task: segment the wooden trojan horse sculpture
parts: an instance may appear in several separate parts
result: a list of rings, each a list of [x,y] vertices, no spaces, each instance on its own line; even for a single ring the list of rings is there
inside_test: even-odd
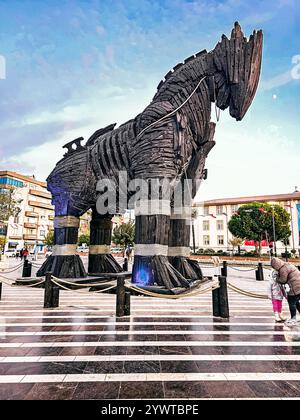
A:
[[[197,193],[198,181],[205,177],[205,159],[215,144],[214,140],[215,124],[211,122],[212,102],[223,111],[229,107],[230,115],[238,121],[242,120],[251,104],[256,92],[261,70],[263,35],[261,31],[253,33],[248,40],[244,35],[237,22],[229,39],[224,35],[212,52],[203,51],[192,56],[173,68],[159,85],[156,95],[150,105],[134,119],[117,128],[113,125],[97,131],[87,142],[85,146],[81,145],[82,137],[66,145],[68,151],[48,178],[48,189],[52,193],[55,210],[55,245],[53,254],[45,263],[37,275],[50,271],[57,277],[77,277],[87,276],[80,258],[76,253],[76,247],[80,216],[92,208],[91,241],[89,260],[89,274],[122,272],[122,268],[110,254],[113,212],[99,214],[96,209],[97,194],[96,189],[98,181],[107,178],[118,184],[119,173],[125,173],[129,181],[140,179],[147,181],[167,179],[172,186],[182,183],[186,179],[192,179],[191,201]],[[201,278],[201,271],[195,263],[188,258],[190,254],[190,215],[184,207],[180,214],[174,211],[174,192],[177,187],[172,187],[172,194],[166,198],[162,191],[155,201],[150,194],[142,202],[144,212],[137,208],[136,219],[135,260],[133,270],[133,282],[151,285],[155,284],[171,288],[180,286],[188,287],[191,280]],[[130,199],[130,194],[118,188],[117,195],[124,194]],[[117,208],[115,212],[122,212],[125,208]]]

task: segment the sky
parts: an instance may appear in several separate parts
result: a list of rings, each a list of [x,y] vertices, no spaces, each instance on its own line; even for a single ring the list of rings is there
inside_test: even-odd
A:
[[[293,192],[296,185],[300,188],[300,140],[299,136],[300,74],[300,2],[296,0],[47,0],[0,0],[0,169],[18,171],[44,180],[64,154],[62,146],[69,141],[81,136],[87,139],[98,129],[112,123],[121,124],[136,116],[149,104],[155,93],[157,85],[166,73],[179,62],[202,49],[212,50],[225,32],[229,37],[234,23],[237,19],[248,37],[254,29],[264,29],[264,51],[262,75],[257,95],[244,120],[238,123],[228,115],[228,110],[222,112],[216,130],[216,146],[207,158],[208,179],[203,183],[197,198],[201,200],[216,198]]]

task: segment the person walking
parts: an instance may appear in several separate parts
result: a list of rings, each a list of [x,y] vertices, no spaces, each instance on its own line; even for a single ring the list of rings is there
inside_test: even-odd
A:
[[[29,255],[29,253],[28,248],[25,248],[23,252],[23,256],[24,260],[27,260]]]
[[[280,284],[277,282],[278,278],[278,272],[274,270],[273,270],[270,276],[268,295],[269,298],[272,302],[275,319],[276,322],[282,322],[286,321],[286,317],[282,314],[283,302],[284,298],[288,299],[287,298],[287,293],[284,285]]]
[[[278,276],[277,281],[280,284],[287,284],[289,287],[288,297],[288,301],[291,317],[291,318],[287,323],[288,326],[292,326],[296,325],[297,321],[297,310],[300,314],[300,272],[297,267],[290,263],[286,263],[281,260],[277,258],[272,258],[271,263],[272,268],[278,272]]]

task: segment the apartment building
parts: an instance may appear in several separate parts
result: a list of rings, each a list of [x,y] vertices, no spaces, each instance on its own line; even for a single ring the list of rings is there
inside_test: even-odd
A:
[[[195,206],[197,209],[197,218],[195,221],[195,236],[197,248],[220,250],[225,251],[232,248],[228,242],[233,238],[228,228],[228,223],[231,218],[238,210],[240,206],[251,203],[256,202],[281,205],[291,214],[291,223],[290,227],[292,233],[289,242],[288,250],[300,249],[300,217],[300,192],[296,191],[294,193],[288,194],[268,195],[218,199],[206,201],[202,203],[196,203]],[[244,248],[249,251],[254,249],[254,244],[250,242],[245,242]],[[284,251],[284,246],[281,242],[277,242],[277,249]],[[268,248],[268,243],[263,243],[266,252]]]
[[[37,246],[39,251],[43,251],[45,239],[49,231],[53,230],[54,208],[51,203],[51,195],[47,190],[47,183],[37,180],[32,176],[26,176],[15,172],[7,171],[0,171],[0,189],[8,192],[13,191],[13,199],[18,202],[18,211],[6,221],[0,225],[0,235],[6,236],[7,242],[6,241],[5,251],[10,250],[20,249],[25,246],[32,250]]]

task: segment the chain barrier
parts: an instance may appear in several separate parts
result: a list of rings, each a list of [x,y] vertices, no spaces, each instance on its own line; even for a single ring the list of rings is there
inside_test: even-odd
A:
[[[57,277],[53,276],[51,277],[57,281],[61,282],[68,285],[68,284],[72,286],[80,286],[80,288],[84,288],[84,287],[88,288],[100,286],[111,285],[111,284],[113,281],[115,282],[116,280],[112,280],[108,282],[97,283],[87,284],[82,284],[76,283],[63,279],[55,278]]]
[[[237,293],[248,297],[259,299],[269,300],[269,299],[268,295],[262,295],[247,291],[239,288],[228,282],[228,288]]]
[[[257,269],[258,268],[245,269],[241,269],[231,266],[228,265],[227,267],[233,270],[241,272],[247,272],[256,271]]]
[[[8,270],[0,268],[0,271],[3,273],[8,274],[16,271],[20,269],[23,265],[23,263],[20,264],[20,265],[7,269]]]
[[[187,297],[189,297],[201,294],[205,294],[219,288],[219,281],[215,282],[214,281],[214,285],[212,285],[208,288],[207,288],[200,290],[199,289],[194,291],[190,293],[185,293],[178,295],[166,295],[153,292],[146,290],[143,289],[137,286],[133,286],[133,285],[127,282],[125,282],[125,287],[130,290],[152,297],[166,299],[181,299]]]
[[[0,278],[2,279],[2,278],[9,281],[13,281],[11,278],[4,276],[0,274]],[[2,283],[2,280],[1,281]]]

